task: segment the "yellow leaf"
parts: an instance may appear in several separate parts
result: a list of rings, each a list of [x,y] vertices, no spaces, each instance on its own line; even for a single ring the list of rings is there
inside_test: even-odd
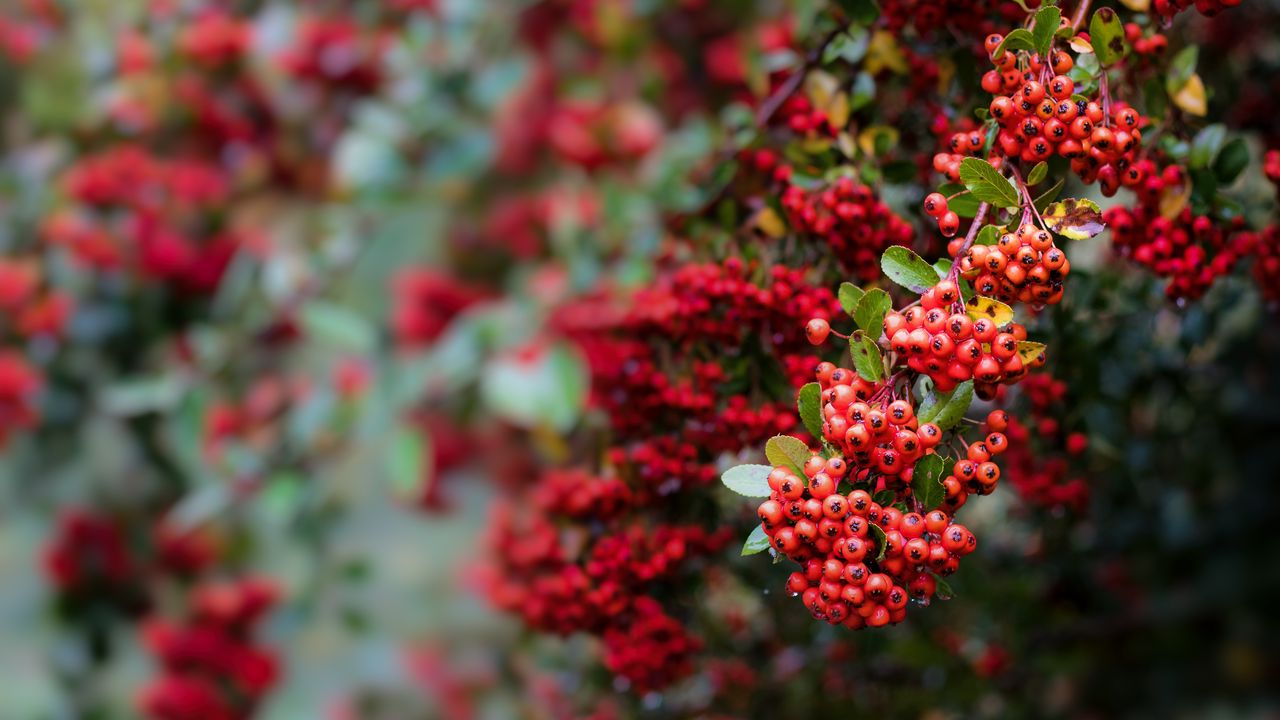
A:
[[[909,73],[909,66],[893,35],[887,31],[881,30],[874,33],[869,43],[864,61],[865,65],[865,70],[874,76],[886,68],[891,70],[895,73],[900,75]]]
[[[815,70],[808,73],[804,80],[804,90],[814,107],[825,111],[829,109],[832,101],[839,89],[839,81],[831,74],[821,70]]]
[[[1050,230],[1071,240],[1086,240],[1099,234],[1105,227],[1101,210],[1097,204],[1087,199],[1070,198],[1050,204],[1041,216]]]
[[[969,317],[975,320],[985,318],[992,320],[998,328],[1013,320],[1014,312],[1012,308],[1004,303],[994,299],[980,296],[975,296],[966,302],[966,311]]]
[[[864,154],[871,156],[877,155],[877,145],[880,138],[884,138],[889,149],[897,145],[899,137],[899,132],[896,128],[888,126],[871,126],[862,131],[858,136],[857,140],[858,146]]]
[[[756,213],[752,221],[753,226],[758,229],[767,236],[775,239],[780,238],[786,235],[786,225],[773,208],[765,207]]]
[[[831,139],[820,137],[815,138],[808,138],[801,141],[800,146],[805,153],[812,155],[819,155],[829,150],[832,144]]]
[[[1202,80],[1198,74],[1193,74],[1182,88],[1173,95],[1172,100],[1176,106],[1189,114],[1197,116],[1204,116],[1207,112],[1206,90]]]
[[[842,91],[836,94],[830,103],[825,109],[830,123],[835,129],[839,130],[843,128],[848,124],[850,113],[849,99],[848,94]]]
[[[1166,188],[1160,197],[1159,208],[1161,216],[1166,219],[1173,219],[1179,215],[1189,202],[1191,191],[1191,187],[1188,181],[1179,186]]]
[[[1046,348],[1045,344],[1036,342],[1024,341],[1018,343],[1018,354],[1024,365],[1029,365],[1044,355]]]
[[[1093,53],[1093,48],[1091,42],[1086,38],[1077,35],[1072,37],[1069,41],[1069,45],[1075,52],[1083,54],[1086,53]]]
[[[837,144],[841,152],[848,158],[853,158],[856,153],[856,148],[855,143],[851,135],[846,131],[840,131],[837,137]]]
[[[950,87],[956,73],[956,64],[948,57],[943,56],[937,60],[938,72],[938,82],[937,84],[938,92],[945,94]]]
[[[1119,0],[1123,5],[1130,10],[1137,12],[1146,12],[1150,6],[1150,0]]]

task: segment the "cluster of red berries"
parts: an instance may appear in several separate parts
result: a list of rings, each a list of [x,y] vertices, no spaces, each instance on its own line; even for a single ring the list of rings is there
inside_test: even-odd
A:
[[[1057,304],[1063,296],[1065,279],[1069,273],[1070,265],[1065,253],[1055,245],[1052,233],[1031,223],[1024,223],[1015,231],[1001,235],[996,244],[991,246],[975,244],[958,260],[961,276],[971,281],[977,294],[1010,302],[1016,301],[1036,305]],[[953,257],[963,247],[957,240],[948,245]]]
[[[1059,418],[1065,415],[1066,383],[1047,375],[1039,374],[1028,378],[1019,387],[1021,396],[1026,399],[1030,422],[1025,424],[1016,417],[1009,415],[1006,433],[1011,443],[1011,450],[1004,459],[1006,470],[1005,475],[1024,502],[1048,509],[1067,508],[1075,512],[1083,512],[1089,501],[1089,487],[1083,476],[1072,473],[1071,459],[1084,453],[1089,445],[1087,437],[1081,432],[1066,432]]]
[[[772,119],[772,123],[786,127],[797,136],[812,138],[819,137],[834,137],[841,128],[834,127],[825,111],[815,107],[808,97],[801,93],[794,93],[784,101]]]
[[[879,473],[884,479],[885,489],[898,490],[909,484],[914,463],[941,441],[942,433],[936,424],[919,424],[910,402],[897,399],[886,404],[877,401],[874,407],[868,401],[876,401],[878,388],[859,377],[851,370],[824,363],[819,365],[816,374],[822,392],[823,438],[840,450],[845,459],[834,459],[828,473],[810,482],[812,494],[826,496],[822,484],[840,481],[846,473],[864,474],[868,471]],[[791,487],[783,494],[787,500],[797,499],[801,487]]]
[[[1015,321],[999,327],[988,317],[971,318],[961,303],[959,286],[951,280],[943,280],[922,295],[920,303],[901,312],[891,311],[885,315],[884,332],[899,361],[916,372],[930,376],[937,391],[948,392],[961,382],[973,380],[980,396],[990,396],[997,384],[1012,384],[1026,375],[1028,367],[1018,349],[1027,336],[1025,327]],[[1043,360],[1035,358],[1030,365],[1037,366]]]
[[[880,506],[865,489],[855,489],[842,495],[839,485],[850,471],[849,464],[839,456],[826,459],[816,453],[805,463],[803,476],[784,466],[775,467],[768,477],[771,495],[758,507],[758,515],[772,547],[802,567],[787,580],[787,591],[800,597],[815,618],[854,629],[895,624],[904,620],[910,599],[925,605],[936,592],[937,582],[932,574],[949,575],[958,568],[960,558],[976,549],[976,537],[962,525],[953,523],[947,513],[937,509],[924,514]]]
[[[1272,303],[1280,301],[1280,225],[1272,224],[1257,233],[1253,245],[1255,260],[1252,273],[1264,299]]]
[[[489,295],[483,289],[464,283],[448,274],[427,268],[415,268],[400,272],[393,282],[393,305],[390,325],[397,345],[402,348],[424,347],[434,343],[458,314],[486,299]]]
[[[984,90],[994,95],[988,111],[999,127],[989,152],[992,158],[1020,159],[1032,165],[1057,155],[1069,159],[1073,171],[1086,183],[1098,182],[1105,196],[1113,195],[1121,186],[1131,187],[1142,180],[1141,170],[1133,166],[1141,146],[1143,118],[1136,110],[1118,103],[1108,107],[1108,102],[1073,98],[1077,89],[1069,74],[1075,63],[1066,51],[1056,50],[1047,58],[1032,53],[1024,67],[1019,65],[1018,55],[1007,50],[992,59],[996,69],[984,73],[981,83]],[[952,135],[946,152],[934,155],[934,169],[958,183],[961,161],[986,149],[987,137],[978,130]],[[987,53],[994,54],[1004,37],[994,33],[984,40]]]
[[[988,415],[982,427],[984,439],[966,445],[964,458],[956,460],[951,471],[942,481],[946,499],[941,507],[952,514],[964,505],[970,495],[988,495],[993,492],[1001,476],[1001,469],[992,459],[1006,452],[1010,445],[1009,437],[1004,434],[1009,427],[1009,417],[1004,410],[995,410]]]
[[[1136,23],[1131,22],[1124,25],[1125,37],[1127,42],[1131,48],[1133,54],[1140,63],[1143,59],[1153,58],[1168,50],[1168,40],[1165,35],[1152,28],[1145,29]]]
[[[873,190],[849,177],[841,177],[826,187],[815,190],[807,190],[797,185],[786,185],[779,200],[795,231],[816,237],[829,246],[843,267],[861,281],[870,281],[879,276],[879,258],[888,247],[911,244],[916,234],[912,225],[898,216],[883,203]]]
[[[1252,250],[1254,236],[1245,232],[1242,218],[1221,222],[1207,215],[1196,215],[1188,205],[1176,210],[1175,214],[1168,216],[1162,210],[1162,202],[1168,192],[1181,193],[1188,180],[1184,169],[1173,164],[1158,173],[1152,161],[1144,160],[1139,165],[1145,166],[1147,177],[1136,189],[1137,199],[1133,208],[1113,207],[1104,213],[1104,220],[1112,232],[1113,246],[1118,254],[1150,269],[1159,276],[1169,278],[1165,293],[1172,299],[1195,300],[1202,296],[1217,279],[1230,273],[1240,259]]]
[[[920,35],[943,29],[949,32],[971,36],[981,36],[996,27],[1003,27],[1022,20],[1027,14],[1026,8],[1035,9],[1041,4],[1040,0],[1030,0],[1024,4],[1011,0],[885,0],[879,3],[884,21],[889,29],[896,34],[908,26],[913,27]]]
[[[660,603],[648,597],[640,597],[633,603],[630,622],[612,625],[603,635],[605,666],[616,675],[627,679],[633,692],[641,694],[663,689],[675,681],[690,674],[693,669],[692,655],[702,648],[702,642],[688,632],[681,621],[667,614]]]
[[[273,651],[259,644],[254,637],[258,625],[277,600],[278,592],[274,584],[266,580],[248,579],[243,581],[198,586],[191,592],[189,617],[180,622],[153,620],[146,623],[142,631],[143,645],[154,655],[163,673],[143,688],[139,696],[140,712],[150,720],[246,720],[254,715],[261,699],[277,682],[280,674],[279,661]]]
[[[1193,7],[1204,16],[1213,16],[1224,10],[1238,6],[1243,0],[1152,0],[1152,10],[1165,19],[1170,19],[1183,11]]]

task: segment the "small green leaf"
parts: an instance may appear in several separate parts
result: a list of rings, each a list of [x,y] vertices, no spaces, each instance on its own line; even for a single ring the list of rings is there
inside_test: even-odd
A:
[[[864,335],[859,337],[850,338],[850,348],[855,367],[860,377],[869,382],[877,382],[882,378],[884,372],[882,355],[876,342],[869,337]]]
[[[853,20],[863,24],[869,24],[875,21],[879,17],[880,11],[877,3],[873,0],[837,0],[838,4],[849,16]]]
[[[1058,7],[1050,6],[1042,7],[1036,14],[1034,20],[1035,24],[1033,32],[1035,47],[1035,51],[1042,56],[1047,56],[1052,46],[1053,39],[1061,24],[1061,13]]]
[[[1103,7],[1095,12],[1089,26],[1090,38],[1095,54],[1103,67],[1110,66],[1124,57],[1128,50],[1123,23],[1113,8]]]
[[[1048,164],[1044,161],[1039,161],[1028,174],[1026,181],[1027,186],[1034,186],[1042,182],[1047,175],[1048,169]]]
[[[844,282],[839,286],[838,293],[838,299],[842,308],[852,318],[855,314],[855,309],[865,293],[862,289],[848,282]]]
[[[952,392],[927,399],[917,414],[922,424],[932,422],[944,430],[954,426],[963,418],[971,403],[973,395],[973,381],[966,381],[957,386]]]
[[[892,502],[896,497],[897,493],[893,490],[882,490],[873,495],[873,502],[884,506]]]
[[[886,551],[886,533],[881,527],[873,523],[867,523],[877,547],[876,561],[883,561]]]
[[[320,300],[314,300],[304,305],[299,314],[304,333],[319,340],[330,343],[339,348],[359,353],[369,353],[376,344],[376,332],[373,326],[367,319],[348,308],[337,304]]]
[[[812,382],[803,386],[798,393],[797,398],[798,412],[803,424],[810,434],[816,438],[821,438],[823,422],[821,408],[822,404],[820,385],[816,382]]]
[[[858,304],[854,314],[855,321],[868,337],[875,338],[882,334],[885,314],[892,308],[892,298],[883,290],[877,288],[866,292]]]
[[[771,438],[767,441],[765,448],[766,459],[775,466],[785,466],[791,468],[794,472],[803,477],[803,467],[812,454],[804,442],[793,436],[779,435]]]
[[[749,497],[770,497],[771,491],[768,482],[768,475],[774,470],[772,466],[756,464],[746,464],[733,467],[725,471],[721,477],[722,483],[728,488],[738,494]]]
[[[963,160],[960,167],[961,180],[978,200],[1003,208],[1017,207],[1020,203],[1017,191],[1003,175],[984,160],[970,157]]]
[[[881,267],[886,277],[903,287],[917,293],[923,293],[937,283],[936,274],[930,265],[910,249],[899,246],[894,246],[887,249],[882,257]]]
[[[914,467],[911,486],[913,494],[926,510],[931,510],[939,506],[945,500],[945,491],[941,482],[945,467],[945,463],[942,457],[936,454],[929,454],[919,460]]]
[[[978,233],[974,242],[975,245],[985,245],[989,246],[997,244],[1001,234],[999,226],[991,225],[986,225]]]
[[[993,58],[999,58],[1007,51],[1014,52],[1012,51],[1024,50],[1032,52],[1036,52],[1036,38],[1031,32],[1021,28],[1018,28],[1008,33],[1000,44],[993,53]]]
[[[1165,88],[1168,95],[1172,96],[1181,91],[1195,74],[1198,62],[1198,46],[1190,45],[1176,54],[1170,63],[1166,76]]]
[[[1238,177],[1249,164],[1249,152],[1247,144],[1244,139],[1237,137],[1229,142],[1221,151],[1213,165],[1213,171],[1222,185],[1229,185]]]
[[[1218,123],[1214,123],[1200,130],[1192,141],[1188,160],[1191,167],[1196,169],[1208,167],[1212,164],[1225,143],[1227,132],[1225,125]]]
[[[941,600],[949,600],[956,596],[952,588],[946,580],[937,574],[934,574],[935,586],[935,596]]]
[[[938,188],[938,192],[949,198],[948,205],[949,209],[963,218],[971,218],[975,216],[981,201],[966,191],[965,186],[957,183],[947,183]],[[955,195],[962,192],[965,194]]]
[[[1059,177],[1055,183],[1034,199],[1034,205],[1038,211],[1042,212],[1057,198],[1064,186],[1065,182],[1065,178]]]
[[[1042,216],[1049,229],[1058,234],[1073,240],[1084,240],[1098,235],[1105,227],[1099,206],[1091,200],[1085,199],[1068,198],[1060,202],[1052,203],[1047,207]]]
[[[741,552],[742,557],[756,554],[770,548],[770,540],[762,525],[757,525],[748,536],[743,545]]]

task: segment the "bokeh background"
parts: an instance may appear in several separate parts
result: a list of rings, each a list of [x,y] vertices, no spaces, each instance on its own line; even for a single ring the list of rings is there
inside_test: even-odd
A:
[[[982,546],[951,581],[954,595],[883,631],[852,633],[816,623],[782,588],[790,568],[738,553],[755,513],[716,482],[720,469],[758,456],[764,438],[793,427],[791,379],[812,367],[801,331],[808,309],[845,280],[878,283],[877,242],[943,250],[918,203],[935,185],[929,158],[977,101],[974,42],[1025,17],[1017,2],[827,2],[805,0],[0,0],[0,718],[413,718],[728,717],[1276,717],[1280,661],[1275,604],[1280,590],[1280,393],[1275,188],[1264,176],[1264,151],[1280,146],[1280,3],[1252,0],[1210,19],[1190,9],[1167,26],[1132,3],[1108,3],[1167,46],[1131,58],[1122,91],[1161,121],[1149,144],[1196,175],[1192,210],[1232,232],[1270,232],[1271,251],[1233,259],[1201,297],[1170,297],[1167,278],[1121,256],[1109,233],[1070,246],[1073,274],[1066,301],[1028,325],[1051,349],[1045,376],[1003,400],[1022,420],[1024,453],[1009,459],[1002,488],[963,511]],[[872,190],[869,222],[833,244],[796,231],[764,176],[783,163],[815,183],[848,176]],[[1203,118],[1171,105],[1164,82],[1189,65],[1209,88]],[[1068,186],[1112,208],[1135,199]],[[815,109],[836,129],[827,137],[804,123]],[[732,257],[759,293],[743,301]],[[602,580],[610,563],[630,564],[626,581]]]

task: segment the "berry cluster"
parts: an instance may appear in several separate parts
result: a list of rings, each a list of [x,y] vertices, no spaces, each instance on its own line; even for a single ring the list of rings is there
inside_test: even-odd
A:
[[[1122,186],[1130,187],[1142,181],[1142,172],[1133,166],[1141,145],[1144,118],[1134,109],[1111,101],[1104,94],[1100,100],[1074,97],[1077,89],[1069,74],[1075,64],[1070,54],[1060,49],[1045,57],[1032,53],[1021,63],[1018,54],[1006,50],[992,60],[996,68],[982,75],[982,88],[994,96],[989,106],[989,114],[998,127],[990,153],[994,165],[1001,159],[1019,159],[1031,165],[1058,156],[1069,159],[1072,170],[1086,183],[1098,182],[1104,194],[1110,197]],[[977,130],[951,136],[946,152],[934,155],[933,168],[956,183],[961,161],[986,149],[987,136]],[[985,39],[986,52],[993,55],[1005,38],[994,33]]]
[[[872,190],[848,177],[841,177],[827,187],[815,190],[807,190],[797,185],[786,184],[780,202],[791,224],[798,232],[815,237],[828,246],[845,269],[861,281],[870,281],[879,276],[879,257],[886,248],[897,245],[910,245],[915,236],[914,228],[885,205]]]
[[[1055,245],[1053,236],[1050,232],[1031,223],[1024,223],[1014,232],[1002,234],[995,246],[973,245],[959,260],[961,276],[972,281],[976,292],[980,295],[997,298],[1009,302],[1017,301],[1027,304],[1044,305],[1058,303],[1062,298],[1065,280],[1070,270],[1070,264],[1064,252]],[[959,251],[960,245],[953,240],[949,248],[954,253]]]
[[[1025,327],[1013,321],[1001,327],[988,317],[971,318],[961,303],[959,286],[951,280],[943,280],[922,295],[920,303],[901,312],[891,311],[885,315],[884,330],[891,349],[897,354],[899,362],[916,372],[929,376],[939,391],[948,392],[961,382],[973,380],[980,395],[989,397],[997,384],[1018,382],[1030,367],[1042,361],[1038,358],[1023,359],[1019,346],[1027,337]]]
[[[840,128],[834,127],[825,111],[815,107],[808,97],[801,93],[796,93],[786,99],[772,119],[775,124],[787,127],[795,136],[811,138],[826,137],[835,137]]]
[[[1005,475],[1025,503],[1049,509],[1064,507],[1078,513],[1086,508],[1090,497],[1089,486],[1083,476],[1072,473],[1071,459],[1085,453],[1089,444],[1086,436],[1079,432],[1067,432],[1061,419],[1066,415],[1067,384],[1048,375],[1040,374],[1028,378],[1020,387],[1020,394],[1026,401],[1030,422],[1024,423],[1012,415],[1007,418],[1007,433],[1012,448],[1004,459],[1006,470]]]
[[[1255,260],[1252,273],[1265,301],[1273,303],[1280,301],[1280,225],[1272,224],[1257,233],[1254,245]]]
[[[485,299],[487,295],[482,289],[466,284],[449,275],[427,268],[416,268],[403,271],[395,278],[392,289],[394,301],[390,323],[397,345],[402,348],[424,347],[434,343],[458,314]]]
[[[634,692],[641,694],[665,688],[673,682],[690,674],[693,668],[692,655],[702,647],[701,641],[689,634],[683,623],[667,614],[659,603],[651,598],[641,596],[632,606],[632,617],[629,623],[611,626],[603,635],[605,666],[613,673],[628,680]]]
[[[190,616],[181,622],[151,620],[142,629],[143,644],[159,662],[163,674],[143,688],[139,697],[140,710],[148,720],[246,720],[253,716],[261,698],[276,684],[280,673],[279,663],[274,652],[258,643],[253,637],[259,622],[276,601],[278,593],[274,585],[266,580],[251,579],[224,584],[205,584],[193,589],[190,600]]]
[[[960,558],[976,549],[976,537],[962,525],[954,523],[946,512],[937,509],[924,514],[882,506],[864,489],[855,489],[845,494],[839,492],[841,480],[852,471],[843,458],[814,455],[805,463],[803,475],[786,466],[775,467],[768,477],[771,496],[758,507],[758,515],[773,548],[802,566],[787,581],[787,590],[794,596],[799,596],[815,618],[854,629],[895,624],[904,620],[909,599],[926,605],[938,587],[932,574],[949,575],[957,569]]]
[[[1238,6],[1243,0],[1153,0],[1151,8],[1154,12],[1167,20],[1171,19],[1178,14],[1193,7],[1201,14],[1207,16],[1213,16],[1224,10]]]
[[[956,461],[952,467],[951,472],[942,482],[946,497],[942,507],[953,513],[965,504],[970,495],[988,495],[993,492],[1001,475],[1001,470],[991,459],[1008,451],[1010,440],[1004,433],[1009,429],[1009,417],[1004,410],[995,410],[988,415],[982,427],[985,439],[968,444],[965,448],[965,457]]]
[[[1165,293],[1172,299],[1194,300],[1202,296],[1217,279],[1230,273],[1240,259],[1251,251],[1254,237],[1243,231],[1243,219],[1220,222],[1207,215],[1196,215],[1188,204],[1169,207],[1165,198],[1170,194],[1182,194],[1188,179],[1183,168],[1171,165],[1158,172],[1152,161],[1144,160],[1138,166],[1148,177],[1135,188],[1137,199],[1133,208],[1113,207],[1104,214],[1104,220],[1112,232],[1113,246],[1120,255],[1148,268],[1160,276],[1170,278]]]

